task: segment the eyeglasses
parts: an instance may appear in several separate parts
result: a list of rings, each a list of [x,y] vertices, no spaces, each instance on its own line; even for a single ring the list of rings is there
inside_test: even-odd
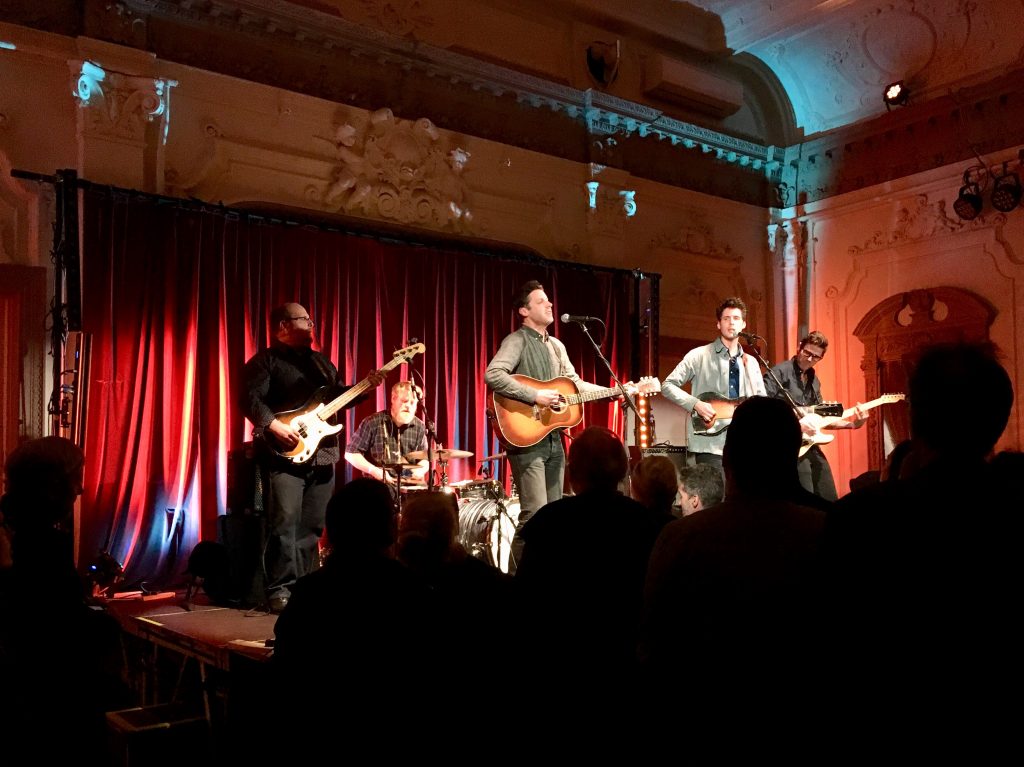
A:
[[[822,359],[823,355],[815,354],[805,349],[801,349],[800,353],[807,358],[812,361],[817,361]]]
[[[313,320],[307,315],[307,316],[288,317],[287,319],[293,321],[304,321],[311,325],[315,324]]]

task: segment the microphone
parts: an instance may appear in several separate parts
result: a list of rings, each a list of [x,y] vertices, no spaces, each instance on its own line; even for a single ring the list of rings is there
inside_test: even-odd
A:
[[[589,321],[597,321],[601,322],[600,318],[580,315],[571,315],[566,313],[561,315],[561,322],[567,322],[585,323]]]
[[[764,338],[754,333],[740,332],[737,334],[740,338],[749,343],[753,343],[755,340],[759,340],[764,341]]]

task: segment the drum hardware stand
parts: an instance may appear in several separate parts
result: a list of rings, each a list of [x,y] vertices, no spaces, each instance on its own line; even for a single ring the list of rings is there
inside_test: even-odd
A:
[[[387,463],[380,465],[383,470],[391,470],[395,476],[396,480],[396,487],[395,492],[396,496],[395,505],[396,514],[401,514],[402,504],[402,477],[405,469],[411,468],[411,464],[403,461],[398,463]]]
[[[495,488],[493,482],[487,485],[487,493],[495,503],[496,511],[490,521],[486,539],[489,547],[493,536],[496,546],[496,552],[492,564],[501,571],[501,549],[502,519],[504,515],[514,532],[516,526],[505,504],[503,493],[499,494]],[[511,537],[509,543],[509,557],[514,560],[511,547]]]

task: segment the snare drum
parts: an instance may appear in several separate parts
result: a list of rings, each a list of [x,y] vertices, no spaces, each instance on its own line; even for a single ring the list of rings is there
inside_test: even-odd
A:
[[[497,502],[490,499],[467,499],[464,495],[460,502],[459,518],[460,528],[460,542],[469,554],[481,559],[498,568],[503,572],[508,573],[511,544],[520,512],[520,505],[517,497],[502,501],[507,513],[500,513]]]

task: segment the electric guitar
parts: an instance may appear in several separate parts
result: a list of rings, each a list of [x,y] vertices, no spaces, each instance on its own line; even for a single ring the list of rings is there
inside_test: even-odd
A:
[[[812,446],[819,444],[827,444],[835,439],[835,433],[825,434],[821,430],[834,429],[835,425],[848,419],[856,413],[856,408],[848,408],[837,414],[823,418],[820,422],[815,424],[817,431],[813,434],[803,433],[803,444],[798,453],[801,458]],[[866,411],[881,405],[894,403],[905,399],[905,393],[885,394],[860,406],[860,411]]]
[[[372,387],[368,379],[364,379],[327,404],[322,401],[327,387],[321,387],[300,408],[276,413],[275,418],[290,426],[300,437],[298,444],[290,448],[285,448],[268,432],[264,431],[267,444],[276,454],[296,464],[303,464],[312,457],[320,443],[325,437],[336,434],[342,430],[344,425],[327,423],[329,418]],[[385,373],[406,362],[425,351],[425,344],[417,343],[394,352],[393,359],[384,365],[379,372]]]
[[[706,420],[694,410],[691,415],[694,434],[699,435],[714,436],[724,431],[729,427],[735,410],[746,398],[727,398],[715,392],[706,392],[698,395],[698,399],[711,405],[715,411],[710,420]],[[813,406],[799,407],[802,416],[812,412],[823,417],[832,417],[841,415],[843,411],[842,404],[835,402],[825,402]]]
[[[494,423],[503,442],[516,447],[528,447],[538,443],[552,431],[559,428],[570,428],[579,424],[583,416],[582,403],[617,397],[623,392],[617,388],[605,388],[595,391],[580,392],[576,384],[570,378],[558,377],[544,382],[521,374],[512,374],[512,378],[519,383],[538,389],[555,389],[559,394],[559,401],[551,406],[545,407],[523,402],[492,392],[488,400],[488,414]],[[661,382],[655,377],[643,377],[636,385],[638,393],[645,396],[650,396],[661,392]]]

